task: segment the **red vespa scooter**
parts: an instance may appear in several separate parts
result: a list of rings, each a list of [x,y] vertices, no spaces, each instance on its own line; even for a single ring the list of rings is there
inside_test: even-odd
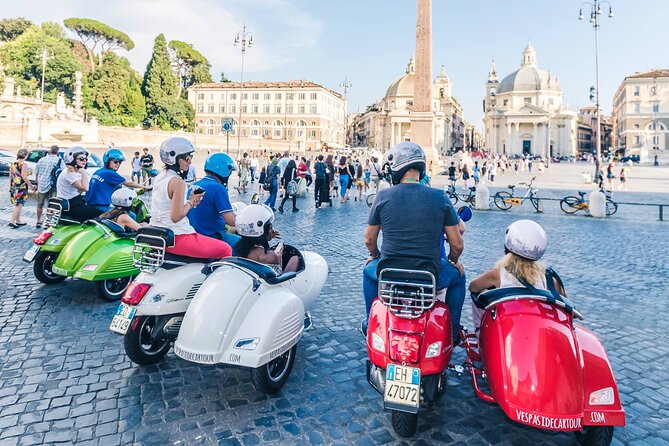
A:
[[[434,401],[445,391],[447,370],[453,349],[450,313],[445,303],[438,301],[436,288],[438,268],[432,261],[414,258],[384,258],[378,264],[379,294],[372,305],[368,321],[367,346],[369,359],[367,363],[367,380],[380,393],[384,395],[384,408],[392,411],[392,425],[398,436],[407,437],[415,433],[417,425],[417,416],[421,403]]]
[[[556,431],[573,431],[580,445],[606,446],[610,444],[613,434],[613,426],[625,426],[625,416],[611,367],[603,347],[594,333],[579,325],[574,324],[574,318],[582,319],[581,315],[568,300],[554,291],[539,290],[531,286],[494,289],[472,297],[476,306],[485,310],[479,334],[461,332],[467,354],[465,365],[471,372],[475,394],[485,401],[498,404],[510,419],[529,426]],[[479,387],[479,376],[487,382],[489,394]],[[552,286],[552,276],[548,275],[547,283]]]

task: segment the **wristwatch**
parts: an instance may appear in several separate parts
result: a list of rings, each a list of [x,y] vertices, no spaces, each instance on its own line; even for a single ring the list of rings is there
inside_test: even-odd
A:
[[[447,256],[446,260],[452,265],[454,266],[458,263],[457,262],[456,260],[455,262],[450,259],[450,256]]]

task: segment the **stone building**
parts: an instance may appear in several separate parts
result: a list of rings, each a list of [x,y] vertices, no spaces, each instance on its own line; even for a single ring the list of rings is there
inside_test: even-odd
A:
[[[597,126],[597,110],[596,106],[583,107],[579,110],[578,123],[577,148],[578,153],[583,153],[596,154],[596,140],[598,136],[601,137],[601,150],[605,154],[612,150],[612,121],[610,116],[601,115],[600,109],[600,129],[599,134],[596,130]]]
[[[282,82],[244,82],[243,90],[238,82],[198,84],[188,89],[188,98],[195,110],[196,135],[223,135],[222,124],[227,119],[232,120],[233,128],[230,134],[230,147],[237,147],[237,132],[241,132],[241,149],[261,148],[265,143],[271,142],[274,147],[279,143],[284,145],[285,149],[302,151],[319,150],[328,147],[342,147],[345,139],[345,123],[346,101],[342,95],[323,86],[307,80]]]
[[[667,133],[669,126],[669,69],[657,69],[648,71],[636,73],[625,78],[614,95],[612,115],[613,121],[614,147],[620,152],[630,155],[638,154],[643,162],[654,153],[669,151],[669,137]]]
[[[577,113],[565,107],[563,103],[563,93],[557,78],[548,71],[538,67],[535,49],[529,43],[522,54],[521,67],[499,81],[493,61],[491,65],[486,86],[486,95],[484,101],[484,118],[486,146],[492,153],[512,155],[530,154],[537,156],[574,155],[576,150]]]

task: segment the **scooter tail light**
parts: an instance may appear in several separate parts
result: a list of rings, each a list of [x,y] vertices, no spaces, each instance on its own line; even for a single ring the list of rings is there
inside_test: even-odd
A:
[[[121,300],[124,304],[135,306],[139,304],[144,296],[147,294],[152,285],[142,283],[132,282],[127,289],[124,294]]]
[[[396,335],[393,335],[391,339],[390,348],[391,358],[397,361],[415,363],[419,361],[420,356],[421,338],[419,335],[405,334],[400,334]]]
[[[42,231],[33,239],[33,243],[37,245],[44,245],[47,241],[52,235],[53,234],[49,231],[44,230],[46,231]]]
[[[614,403],[614,392],[612,386],[607,388],[601,389],[591,393],[589,397],[589,405],[610,405]]]
[[[425,358],[431,358],[439,356],[441,352],[442,347],[442,343],[441,341],[437,341],[437,342],[430,344],[426,350]]]
[[[381,336],[376,333],[372,333],[372,347],[376,350],[382,353],[385,353],[385,342]]]

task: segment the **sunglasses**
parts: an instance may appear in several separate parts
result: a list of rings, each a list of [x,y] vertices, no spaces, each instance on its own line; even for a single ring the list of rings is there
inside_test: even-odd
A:
[[[77,160],[80,161],[86,161],[87,159],[87,157],[78,157]]]

